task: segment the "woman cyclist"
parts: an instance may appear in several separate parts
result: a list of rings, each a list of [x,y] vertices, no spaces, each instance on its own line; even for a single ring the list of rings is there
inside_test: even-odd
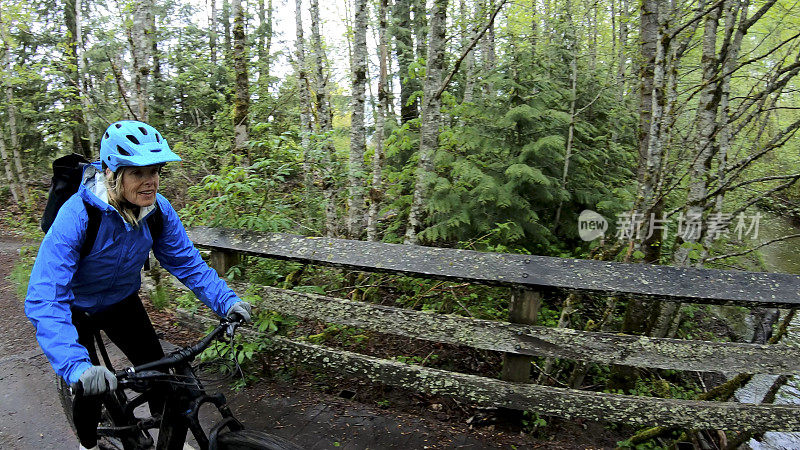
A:
[[[33,268],[25,303],[26,314],[36,328],[37,340],[55,371],[71,385],[80,382],[86,396],[76,400],[74,418],[81,449],[97,448],[97,425],[100,413],[100,395],[116,388],[116,379],[113,373],[99,364],[92,341],[95,330],[102,329],[135,366],[164,357],[164,353],[138,294],[141,282],[140,271],[151,250],[162,265],[195,293],[198,298],[220,316],[236,314],[250,322],[250,305],[240,300],[202,259],[189,239],[183,226],[171,204],[158,193],[160,171],[165,163],[180,160],[157,130],[147,124],[136,121],[121,121],[110,125],[101,140],[101,161],[85,166],[79,191],[64,203],[43,240]],[[91,207],[99,211],[100,220],[94,244],[86,257],[80,255],[90,220]],[[151,413],[160,415],[164,401],[155,398],[150,401]],[[151,221],[148,216],[161,213],[161,220]],[[150,230],[151,223],[161,223],[160,229]]]

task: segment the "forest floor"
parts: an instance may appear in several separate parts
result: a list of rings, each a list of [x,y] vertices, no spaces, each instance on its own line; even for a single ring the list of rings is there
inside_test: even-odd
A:
[[[257,380],[234,392],[226,383],[210,383],[210,389],[224,391],[236,416],[248,426],[288,438],[309,449],[338,448],[364,449],[399,448],[536,448],[561,449],[613,448],[617,442],[630,435],[631,430],[596,422],[569,421],[546,417],[548,425],[536,430],[522,426],[522,417],[512,412],[476,406],[385,386],[376,386],[362,380],[300,369],[285,370],[271,361]],[[0,334],[4,337],[0,345],[0,441],[0,448],[59,448],[73,438],[55,397],[52,372],[34,339],[33,328],[24,316],[23,305],[9,276],[19,258],[20,248],[38,243],[23,239],[22,233],[8,227],[8,210],[4,220],[0,220],[0,312]],[[169,310],[155,310],[146,302],[153,322],[162,340],[178,345],[194,343],[200,335],[180,325]],[[207,374],[211,379],[219,375]]]

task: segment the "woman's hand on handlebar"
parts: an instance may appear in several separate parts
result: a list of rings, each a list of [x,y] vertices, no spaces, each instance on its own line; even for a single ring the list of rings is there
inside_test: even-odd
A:
[[[99,395],[116,390],[117,386],[117,380],[116,375],[103,366],[92,366],[85,370],[81,375],[78,382],[72,386],[77,395],[86,395],[88,396]]]
[[[233,321],[238,321],[237,316],[246,323],[250,323],[252,321],[251,317],[251,313],[252,307],[248,302],[240,301],[232,306],[229,310],[226,315],[226,319]]]

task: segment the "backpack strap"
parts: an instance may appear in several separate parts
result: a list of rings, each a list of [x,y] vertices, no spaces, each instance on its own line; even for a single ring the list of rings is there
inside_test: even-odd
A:
[[[102,218],[101,215],[101,211],[84,200],[83,202],[88,216],[88,222],[84,241],[80,251],[80,258],[82,259],[90,254],[96,240]]]
[[[146,220],[154,243],[158,240],[161,234],[163,227],[163,215],[160,209],[158,202],[156,200],[155,205],[155,211],[148,216]]]
[[[158,202],[156,200],[155,205],[155,211],[153,212],[147,217],[146,221],[148,225],[154,245],[159,238],[161,234],[163,227],[163,215],[160,209]],[[145,271],[150,271],[150,262],[149,255],[143,267]]]

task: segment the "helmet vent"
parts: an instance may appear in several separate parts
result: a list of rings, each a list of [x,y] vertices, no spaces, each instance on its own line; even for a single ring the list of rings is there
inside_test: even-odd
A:
[[[109,137],[109,135],[107,131],[104,136],[105,139],[108,139]]]
[[[147,130],[143,127],[138,127],[138,128],[143,135],[147,135],[148,134]]]
[[[131,154],[126,150],[120,146],[118,144],[117,149],[117,151],[122,155],[126,156],[130,156]]]
[[[156,135],[156,140],[159,144],[161,142],[161,138],[159,134],[157,132]]]
[[[141,144],[140,143],[138,139],[134,136],[132,135],[128,135],[126,136],[128,140],[137,145]]]
[[[119,123],[116,123],[114,124],[117,129],[121,128],[123,126]]]

